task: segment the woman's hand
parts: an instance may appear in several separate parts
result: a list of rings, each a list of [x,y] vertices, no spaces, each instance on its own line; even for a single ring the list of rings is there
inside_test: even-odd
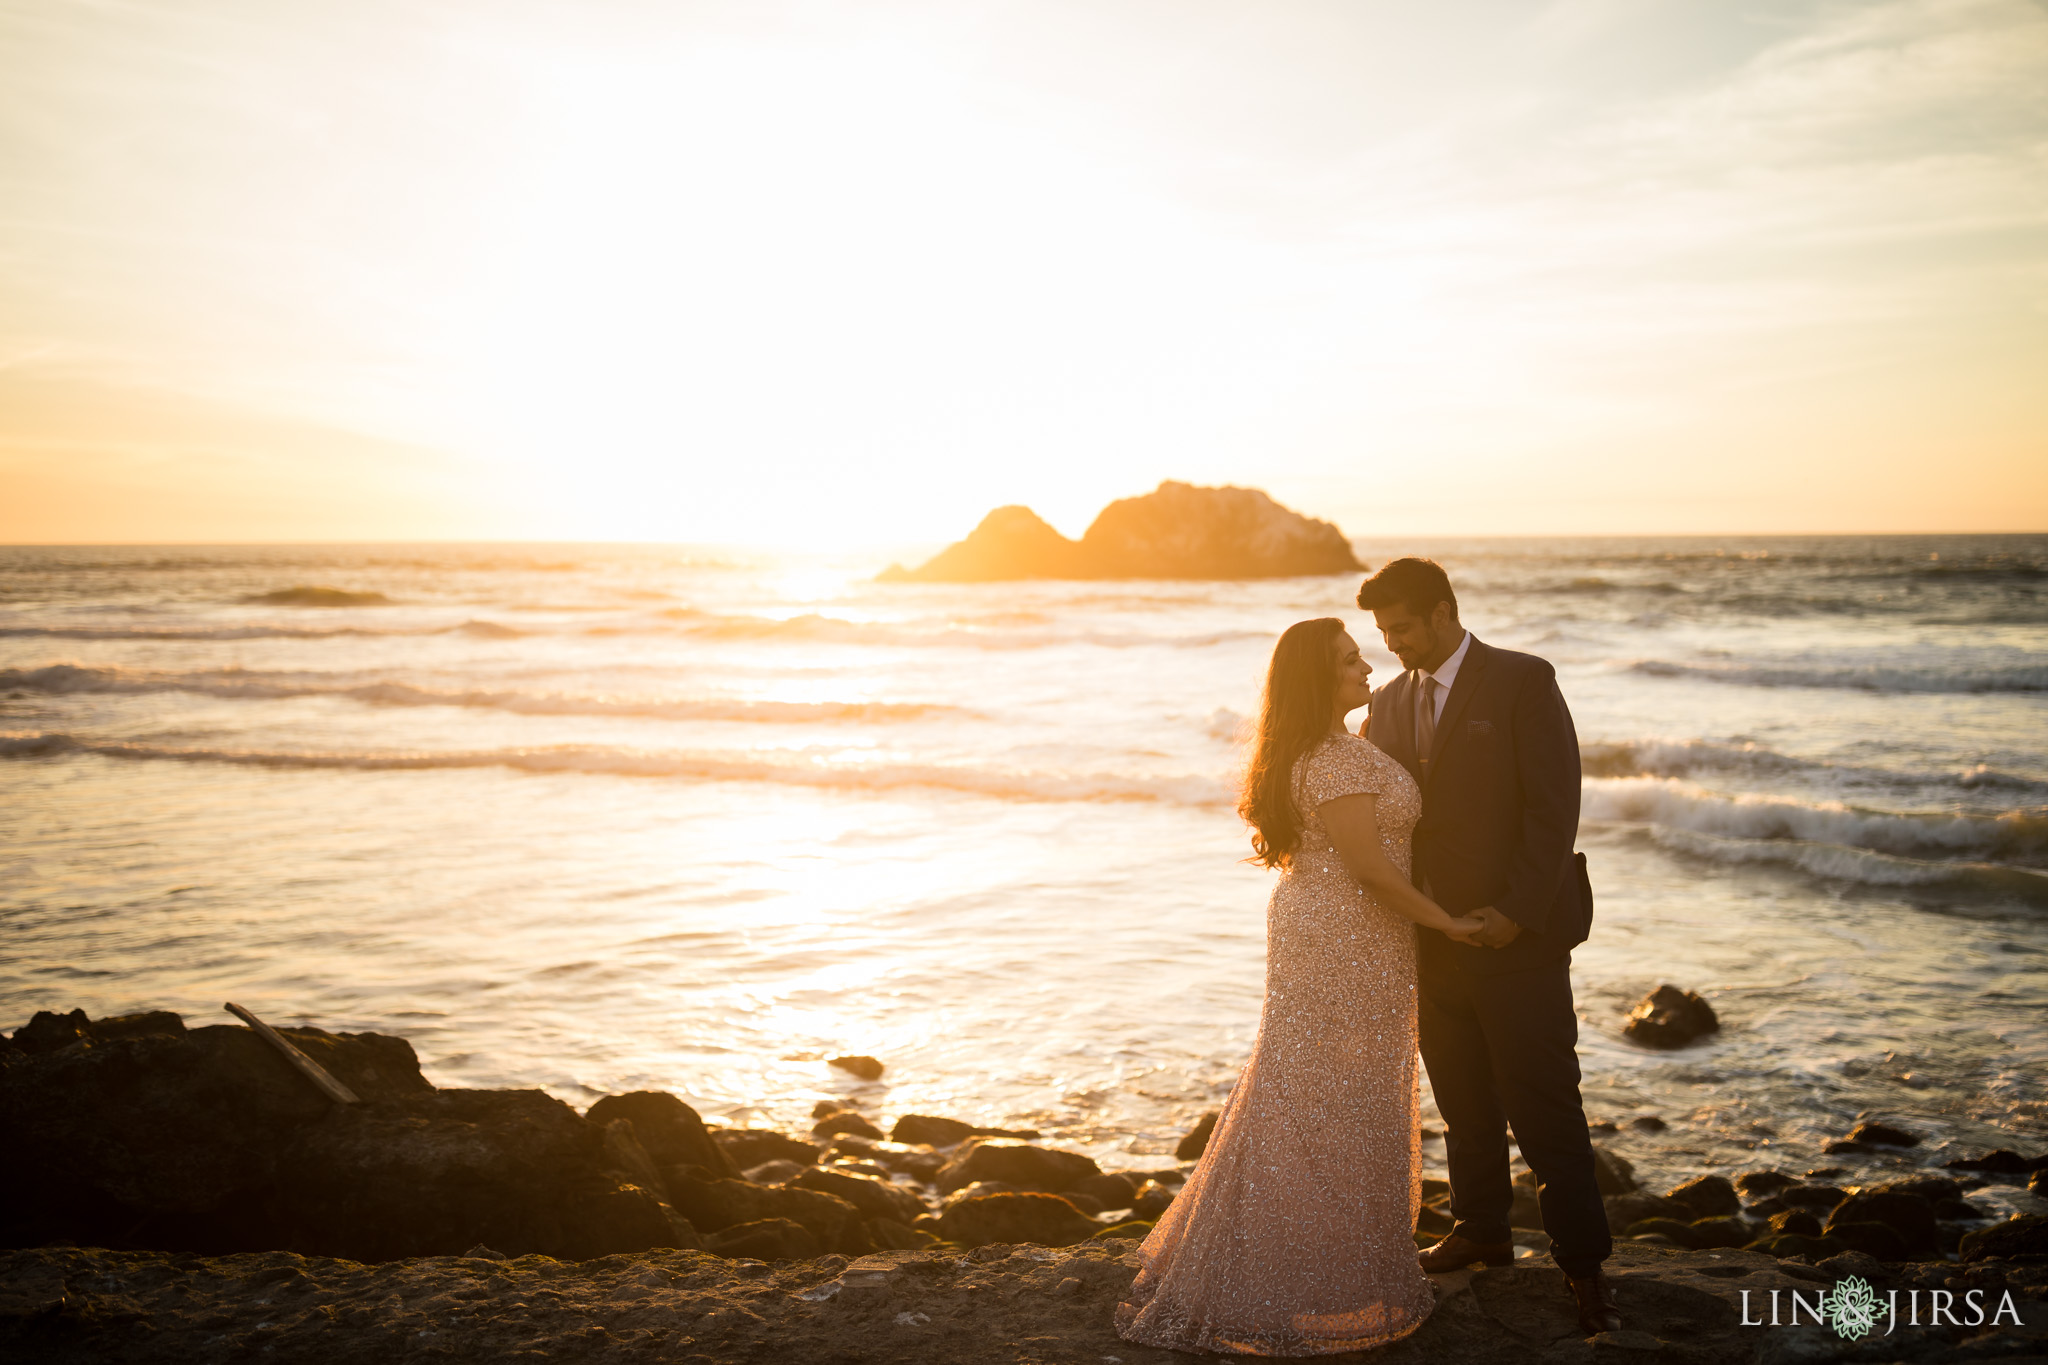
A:
[[[1484,927],[1485,921],[1483,917],[1477,914],[1468,914],[1462,916],[1452,917],[1442,931],[1451,940],[1473,946],[1483,946],[1477,936]]]

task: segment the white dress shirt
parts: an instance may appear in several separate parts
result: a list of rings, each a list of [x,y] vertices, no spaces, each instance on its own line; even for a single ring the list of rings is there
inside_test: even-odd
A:
[[[1449,695],[1472,641],[1470,631],[1465,631],[1457,648],[1433,673],[1419,670],[1420,676],[1433,678],[1439,685],[1435,693],[1433,722],[1440,722]],[[1419,708],[1422,689],[1418,681],[1417,695]]]

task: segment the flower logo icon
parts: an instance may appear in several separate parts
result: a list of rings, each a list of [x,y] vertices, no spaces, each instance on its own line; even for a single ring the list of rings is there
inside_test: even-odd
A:
[[[1824,1296],[1824,1310],[1829,1324],[1841,1338],[1857,1341],[1869,1333],[1877,1321],[1880,1304],[1874,1289],[1862,1278],[1851,1276],[1838,1282],[1831,1293]]]

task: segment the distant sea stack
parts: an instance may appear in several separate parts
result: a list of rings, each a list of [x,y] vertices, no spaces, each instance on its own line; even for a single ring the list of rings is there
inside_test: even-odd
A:
[[[1207,488],[1169,480],[1148,495],[1114,501],[1100,513],[1078,542],[1067,539],[1025,506],[1006,506],[990,512],[969,536],[914,570],[893,565],[878,577],[884,582],[976,582],[1030,579],[1249,579],[1347,573],[1363,569],[1338,527],[1286,509],[1260,490],[1228,486]]]

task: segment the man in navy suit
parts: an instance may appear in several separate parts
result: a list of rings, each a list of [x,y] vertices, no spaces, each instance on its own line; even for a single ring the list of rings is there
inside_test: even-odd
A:
[[[1414,882],[1453,915],[1477,913],[1485,922],[1475,945],[1419,934],[1419,1047],[1444,1121],[1455,1227],[1418,1259],[1429,1273],[1511,1260],[1509,1130],[1537,1178],[1543,1225],[1575,1299],[1581,1328],[1590,1334],[1622,1325],[1603,1266],[1612,1248],[1581,1099],[1569,951],[1588,935],[1593,905],[1583,857],[1573,852],[1580,802],[1580,762],[1575,730],[1550,664],[1534,656],[1488,646],[1463,629],[1447,574],[1429,559],[1392,560],[1364,583],[1356,597],[1406,671],[1374,693],[1364,736],[1406,767],[1422,790],[1423,810],[1412,840]]]

